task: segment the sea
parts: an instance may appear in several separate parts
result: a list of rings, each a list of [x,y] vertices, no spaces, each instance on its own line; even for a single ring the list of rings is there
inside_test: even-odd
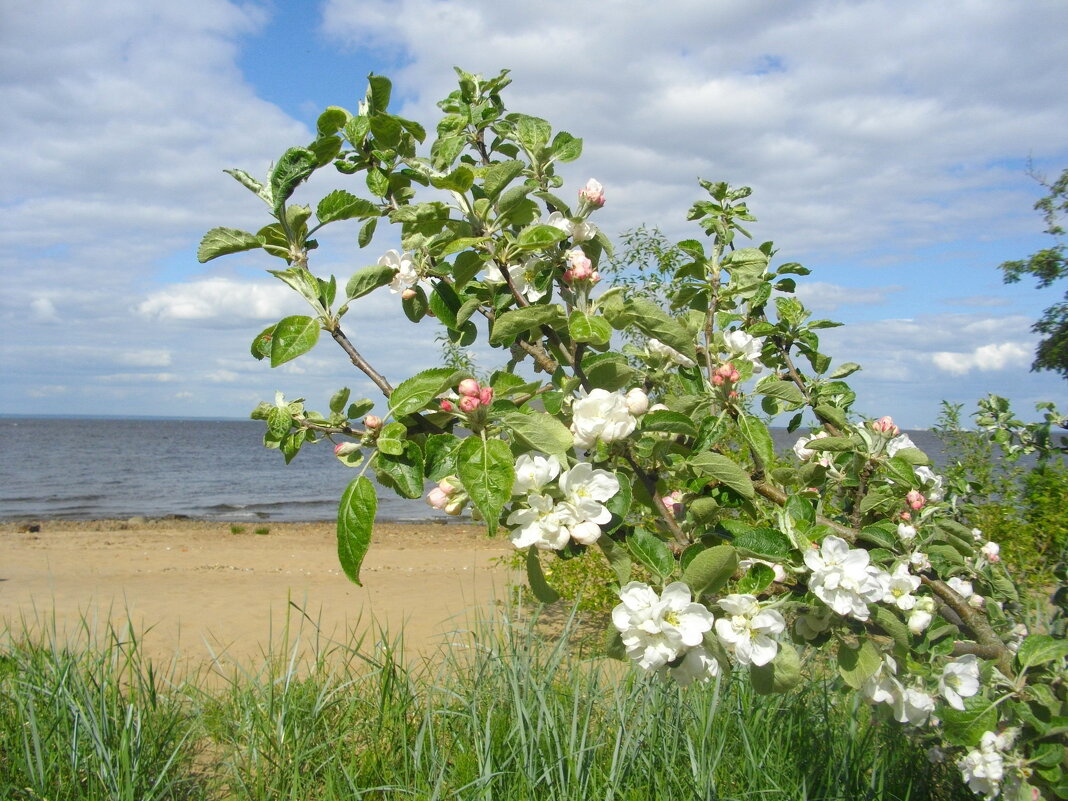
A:
[[[262,446],[264,423],[250,420],[67,418],[0,417],[0,521],[11,521],[152,518],[173,516],[233,522],[310,522],[336,519],[338,499],[357,471],[338,462],[328,441],[305,447],[288,466],[279,452]],[[379,494],[378,520],[403,522],[452,520],[430,509],[422,500],[402,499],[384,488]],[[940,453],[938,438],[929,431],[909,431],[910,438],[938,464]],[[778,448],[788,449],[799,435],[780,429],[771,429]]]

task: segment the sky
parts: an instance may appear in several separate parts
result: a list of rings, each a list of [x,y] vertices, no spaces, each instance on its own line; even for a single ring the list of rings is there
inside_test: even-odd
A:
[[[242,417],[278,389],[320,410],[341,385],[373,398],[376,390],[327,338],[306,356],[274,370],[248,355],[254,334],[286,315],[307,313],[302,300],[264,271],[281,265],[260,251],[198,264],[195,251],[203,232],[218,225],[254,230],[269,222],[261,202],[221,171],[235,166],[261,176],[286,148],[310,142],[319,111],[332,104],[355,110],[372,72],[394,80],[393,110],[434,129],[436,102],[454,88],[453,66],[490,76],[509,68],[508,109],[540,116],[584,140],[584,157],[562,171],[571,193],[596,176],[608,198],[594,221],[611,236],[645,223],[678,240],[701,234],[684,213],[702,194],[698,177],[751,186],[755,242],[775,241],[778,261],[799,261],[813,271],[798,292],[815,313],[847,324],[822,333],[824,348],[837,362],[858,361],[864,369],[851,377],[861,414],[891,415],[906,428],[931,426],[943,400],[966,405],[991,392],[1009,396],[1025,418],[1042,399],[1064,402],[1066,385],[1056,374],[1029,372],[1036,339],[1029,326],[1064,290],[1002,284],[998,265],[1052,244],[1033,205],[1044,193],[1028,169],[1053,178],[1068,164],[1068,97],[1063,70],[1068,4],[1060,0],[1007,3],[1002,0],[795,0],[666,0],[662,3],[440,0],[357,0],[233,2],[222,0],[43,0],[30,4],[6,3],[0,21],[0,174],[4,175],[0,229],[0,414],[86,414]],[[383,289],[355,304],[344,325],[359,348],[394,383],[440,360],[433,326],[408,324],[395,297]],[[362,251],[355,245],[356,225],[325,228],[312,271],[346,278],[398,243],[386,230]],[[324,169],[295,198],[309,203],[336,187],[359,192],[359,182]],[[479,369],[497,367],[487,351],[477,352]]]

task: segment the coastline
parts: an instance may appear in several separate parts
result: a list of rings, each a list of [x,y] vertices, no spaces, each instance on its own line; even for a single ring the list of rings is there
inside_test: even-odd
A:
[[[195,666],[214,662],[216,670],[256,662],[277,648],[288,621],[291,633],[300,627],[303,650],[370,636],[371,642],[403,635],[403,648],[410,653],[425,653],[443,644],[451,630],[463,628],[476,610],[489,608],[505,598],[512,573],[498,562],[513,550],[505,537],[488,538],[481,526],[461,523],[378,523],[361,572],[362,588],[347,580],[338,564],[335,522],[231,522],[170,517],[153,519],[103,520],[33,520],[40,530],[29,532],[27,522],[0,522],[0,623],[6,636],[19,637],[25,632],[46,636],[54,629],[62,638],[84,638],[89,630],[101,634],[110,623],[118,632],[129,628],[140,638],[143,652],[155,659],[172,660]]]

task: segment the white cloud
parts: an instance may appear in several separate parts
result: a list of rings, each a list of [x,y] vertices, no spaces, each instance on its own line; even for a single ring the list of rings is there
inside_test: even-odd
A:
[[[59,319],[56,309],[51,300],[45,297],[37,297],[31,302],[30,307],[35,319],[44,322],[53,322]]]
[[[278,319],[302,303],[292,290],[280,283],[256,283],[219,277],[170,286],[152,294],[137,306],[138,313],[149,318],[171,321],[201,321],[210,320],[221,325],[241,325],[250,320],[262,321]]]
[[[118,354],[116,361],[120,364],[135,367],[165,367],[172,364],[172,353],[168,350],[134,350]]]
[[[27,388],[26,393],[33,398],[46,398],[68,394],[69,390],[68,386],[58,385],[45,385],[43,386],[36,386]]]
[[[870,288],[850,287],[823,282],[813,281],[806,282],[802,281],[796,287],[796,296],[814,311],[833,312],[842,306],[855,305],[877,305],[885,303],[889,295],[903,290],[905,288],[898,286],[874,287]]]
[[[1029,364],[1033,348],[1017,342],[1004,342],[980,346],[969,352],[958,352],[940,351],[932,354],[932,362],[941,369],[955,375],[962,375],[974,369],[985,372],[997,371]]]
[[[170,372],[148,373],[141,373],[127,372],[125,373],[117,373],[97,376],[96,380],[103,383],[134,384],[169,383],[176,381],[180,377],[175,374]]]

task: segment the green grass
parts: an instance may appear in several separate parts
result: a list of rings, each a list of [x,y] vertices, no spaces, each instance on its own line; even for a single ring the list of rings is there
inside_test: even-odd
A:
[[[161,671],[141,655],[136,637],[112,630],[71,651],[58,636],[9,632],[0,650],[0,797],[14,799],[136,799],[231,800],[426,799],[563,800],[730,799],[970,799],[951,768],[932,766],[896,725],[873,721],[867,706],[847,701],[819,680],[786,697],[756,697],[741,676],[682,690],[671,684],[634,675],[618,663],[584,657],[569,641],[570,625],[560,637],[545,639],[533,624],[503,614],[497,621],[476,623],[431,658],[405,661],[401,644],[380,633],[376,641],[318,647],[313,627],[286,633],[259,666],[235,669],[221,686],[202,673],[181,681],[172,668]]]
[[[271,532],[269,527],[258,527],[253,530],[256,535],[267,535]]]
[[[234,524],[230,526],[230,533],[233,535],[237,535],[244,534],[246,530],[244,526]]]

